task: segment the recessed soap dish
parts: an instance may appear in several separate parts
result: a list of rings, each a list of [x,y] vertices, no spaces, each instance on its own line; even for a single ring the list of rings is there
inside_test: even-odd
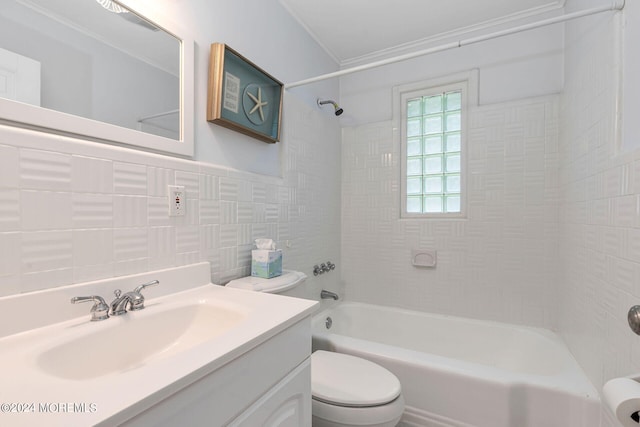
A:
[[[412,265],[416,267],[429,268],[435,268],[437,263],[437,251],[433,250],[413,249],[411,252]]]

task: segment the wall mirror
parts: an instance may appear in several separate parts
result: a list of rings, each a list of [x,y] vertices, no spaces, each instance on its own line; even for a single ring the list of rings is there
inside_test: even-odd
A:
[[[186,156],[193,156],[193,42],[167,23],[154,22],[117,2],[106,0],[4,0],[0,12],[0,120],[7,123],[85,137],[94,140],[118,143]]]

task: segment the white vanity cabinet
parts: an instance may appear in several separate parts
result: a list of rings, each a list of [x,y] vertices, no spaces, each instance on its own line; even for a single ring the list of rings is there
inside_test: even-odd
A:
[[[189,384],[185,384],[184,388],[124,423],[125,426],[187,426],[191,427],[202,426],[216,427],[220,426],[254,427],[258,426],[287,427],[311,427],[311,389],[310,374],[311,322],[310,317],[306,317],[218,369]]]
[[[308,358],[284,379],[264,395],[242,414],[229,424],[230,427],[254,427],[258,426],[269,427],[311,427],[311,412],[310,359]]]

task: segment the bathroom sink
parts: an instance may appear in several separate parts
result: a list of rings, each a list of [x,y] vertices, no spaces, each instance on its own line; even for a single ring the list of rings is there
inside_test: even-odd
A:
[[[278,355],[287,339],[302,339],[301,330],[307,330],[306,321],[317,302],[230,288],[211,284],[211,267],[209,263],[198,263],[150,272],[52,288],[45,291],[20,294],[0,298],[0,312],[11,322],[0,322],[0,377],[4,380],[1,395],[14,402],[39,402],[17,408],[26,411],[0,414],[0,424],[21,427],[44,425],[52,427],[75,425],[113,426],[128,423],[134,418],[149,416],[150,408],[171,411],[180,409],[163,403],[188,390],[202,391],[201,381],[223,382],[244,374],[251,364],[252,373],[244,384],[252,386],[271,377],[256,374],[265,366],[274,367],[272,362],[253,355],[263,347]],[[72,297],[114,295],[114,289],[130,289],[157,279],[160,285],[148,291],[144,309],[98,321],[91,321],[90,306],[69,303]],[[226,398],[228,387],[216,387],[214,391],[218,394],[210,406],[218,418],[210,425],[224,425],[240,408],[237,397],[241,394],[252,401],[258,399],[262,391],[255,389]],[[276,358],[286,366],[299,356],[288,351]],[[147,422],[136,425],[158,425],[160,417]],[[273,371],[275,377],[286,373]]]
[[[164,308],[157,306],[149,306],[140,312],[130,312],[121,316],[114,316],[100,323],[92,322],[86,326],[92,328],[88,333],[77,336],[42,352],[37,358],[37,366],[46,373],[60,378],[74,380],[84,380],[116,373],[120,373],[139,368],[152,360],[163,358],[189,349],[224,333],[241,323],[247,315],[237,309],[209,303],[200,304],[193,303],[187,305]]]

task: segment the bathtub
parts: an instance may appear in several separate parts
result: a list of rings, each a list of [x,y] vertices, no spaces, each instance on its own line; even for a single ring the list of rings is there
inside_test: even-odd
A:
[[[356,355],[376,362],[393,372],[400,380],[407,405],[400,426],[456,427],[598,427],[600,423],[600,402],[598,393],[585,376],[562,341],[548,330],[424,313],[360,303],[342,302],[315,315],[313,319],[313,349],[321,349]]]

